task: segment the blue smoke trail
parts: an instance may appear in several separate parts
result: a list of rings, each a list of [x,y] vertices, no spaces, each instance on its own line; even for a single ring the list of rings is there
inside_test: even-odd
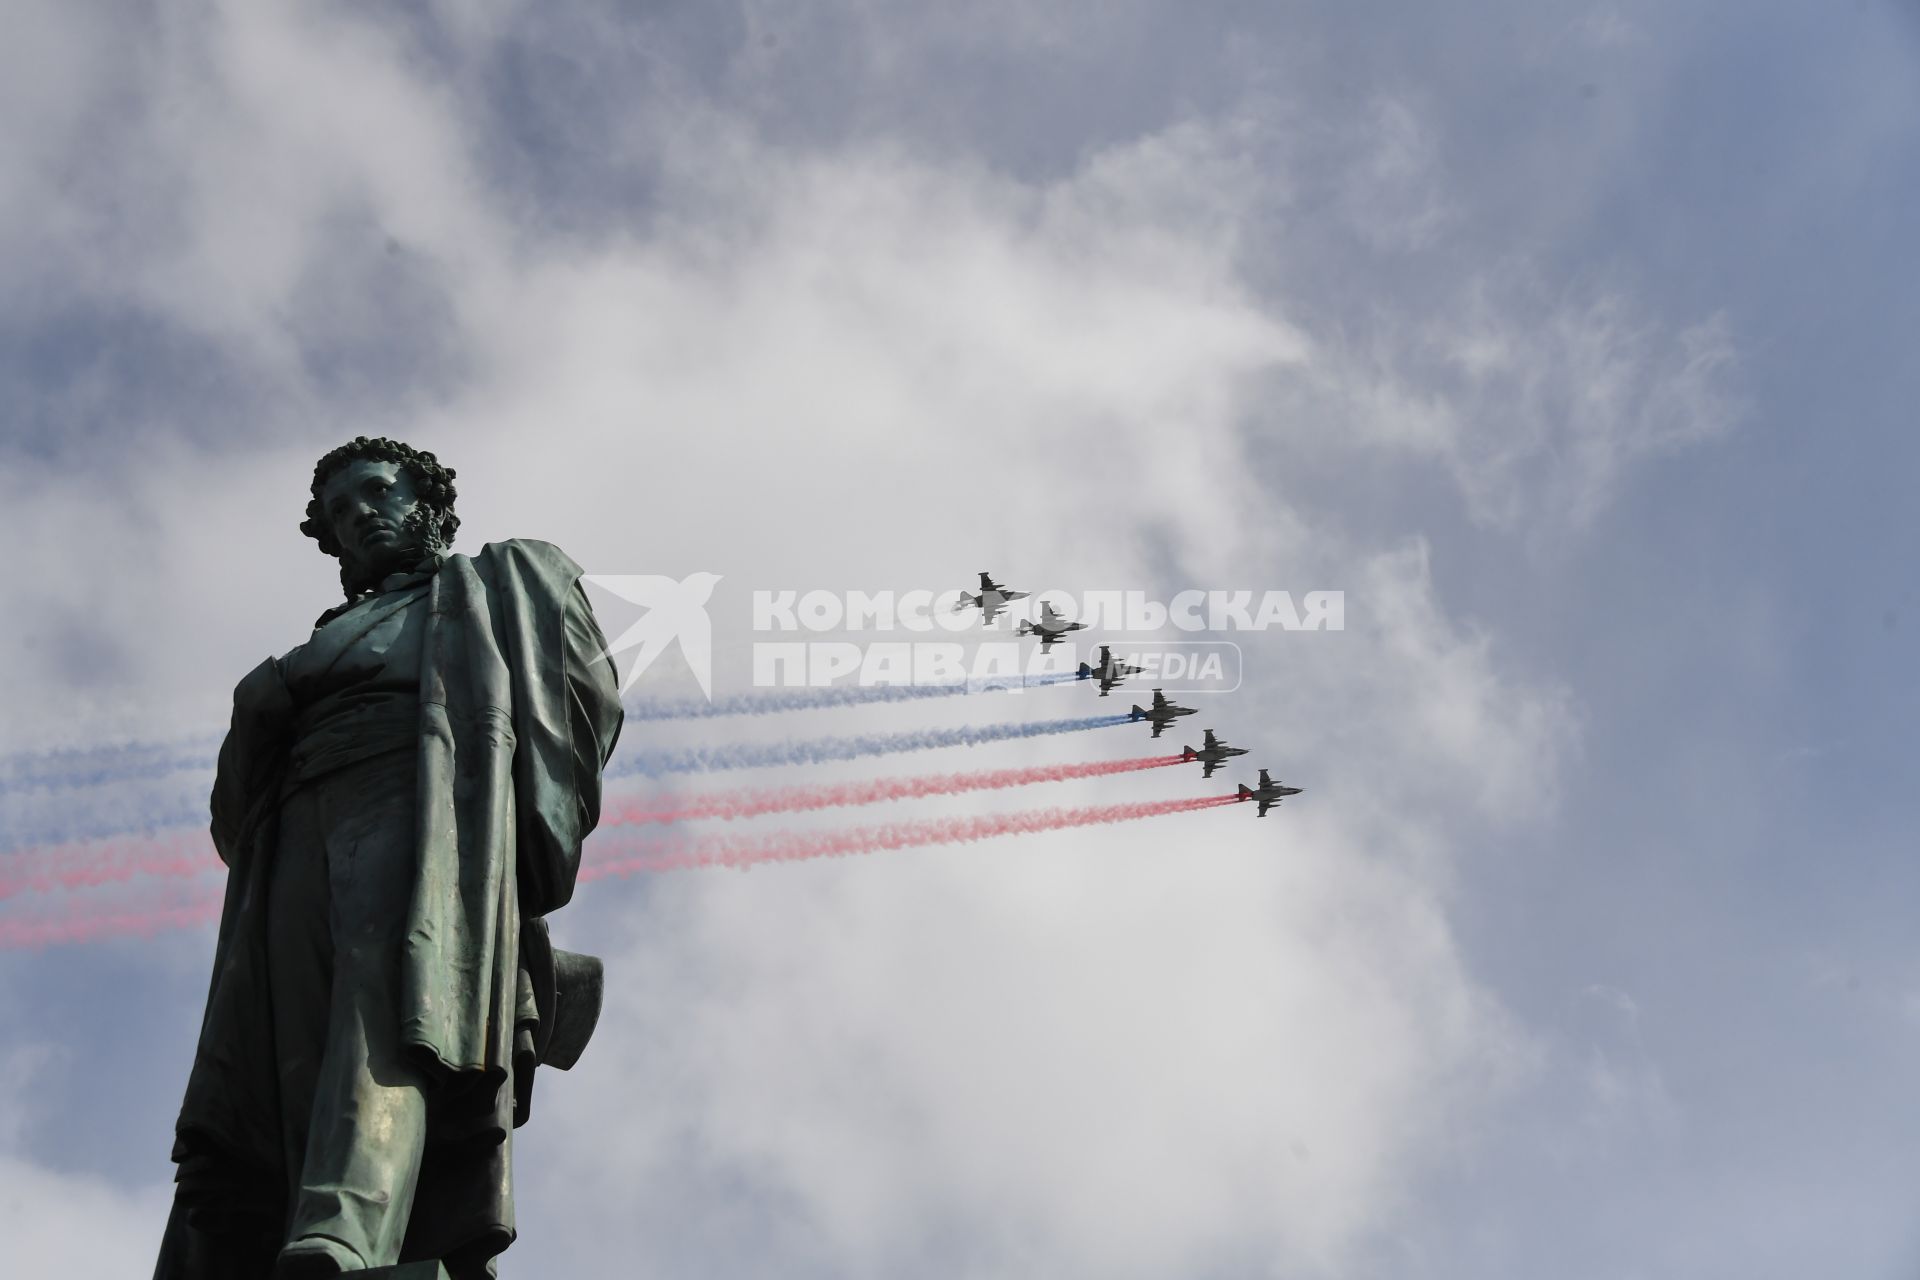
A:
[[[1018,722],[930,730],[648,752],[618,750],[605,772],[607,777],[664,775],[848,760],[862,757],[1067,733],[1131,722],[1127,714],[1055,720]],[[42,793],[0,808],[0,853],[46,845],[206,825],[209,819],[205,792],[182,796],[166,785],[159,793],[135,785],[119,787],[76,804],[71,797]]]
[[[0,797],[38,791],[78,789],[194,771],[212,771],[221,732],[189,735],[169,742],[135,742],[97,747],[21,753],[0,758]],[[623,704],[631,720],[646,721],[752,715],[873,703],[900,702],[1010,689],[1045,687],[1078,679],[1074,672],[1061,672],[932,685],[774,689],[721,697],[713,701],[638,699]]]
[[[54,808],[49,812],[0,814],[0,852],[11,853],[20,849],[136,834],[156,835],[164,831],[197,826],[204,828],[210,824],[207,796],[202,795],[155,801],[130,800],[119,796],[90,797],[81,813],[68,803]]]
[[[1020,722],[894,733],[861,735],[622,754],[618,753],[605,772],[610,776],[640,775],[650,777],[676,773],[691,773],[831,762],[873,756],[1074,732],[1129,723],[1132,717],[1123,714],[1031,722]]]
[[[636,699],[623,704],[630,718],[641,721],[755,715],[863,704],[911,701],[973,693],[1005,691],[1010,689],[1046,687],[1079,679],[1076,672],[1058,672],[1029,676],[1017,676],[928,685],[854,686],[762,690],[717,698],[711,701]]]
[[[221,733],[201,733],[170,742],[135,742],[105,746],[22,753],[0,760],[0,796],[30,791],[81,788],[193,770],[213,770]]]

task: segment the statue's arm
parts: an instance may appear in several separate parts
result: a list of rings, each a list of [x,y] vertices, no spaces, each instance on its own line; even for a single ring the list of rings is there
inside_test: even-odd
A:
[[[236,685],[230,729],[220,748],[211,802],[211,830],[217,853],[228,866],[233,867],[270,792],[277,790],[291,741],[292,700],[278,660],[269,656]]]
[[[523,914],[539,917],[556,909],[571,898],[583,841],[599,819],[602,774],[623,722],[616,673],[605,655],[606,642],[580,580],[581,568],[550,543],[517,539],[489,545],[478,558],[495,589],[509,661],[516,673],[516,781],[519,805],[518,881]]]
[[[581,581],[575,579],[569,592],[566,616],[566,654],[568,665],[568,684],[576,774],[582,806],[582,837],[597,824],[602,774],[616,744],[625,719],[619,697],[617,671],[607,652],[607,643]]]
[[[598,823],[601,806],[603,771],[617,741],[624,720],[615,669],[605,654],[606,642],[581,582],[571,582],[566,598],[561,659],[565,667],[566,747],[570,757],[570,782],[566,799],[572,810],[569,820],[553,824],[568,854],[556,868],[556,881],[533,893],[533,906],[543,914],[571,897],[573,874],[577,872],[580,844]]]

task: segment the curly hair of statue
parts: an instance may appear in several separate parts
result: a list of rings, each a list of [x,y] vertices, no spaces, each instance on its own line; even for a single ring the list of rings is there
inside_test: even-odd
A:
[[[440,463],[433,452],[417,450],[403,442],[384,437],[359,436],[327,453],[316,463],[306,515],[300,526],[301,532],[318,542],[322,551],[340,559],[342,588],[351,596],[354,589],[351,567],[322,510],[322,493],[330,477],[352,462],[364,460],[396,463],[411,476],[420,505],[406,522],[406,531],[419,537],[427,551],[443,551],[451,545],[460,522],[454,509],[456,471]]]

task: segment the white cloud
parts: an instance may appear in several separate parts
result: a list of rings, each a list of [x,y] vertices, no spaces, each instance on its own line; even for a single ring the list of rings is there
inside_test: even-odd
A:
[[[1316,376],[1287,389],[1292,412],[1330,417],[1349,441],[1436,461],[1447,468],[1475,521],[1500,530],[1557,538],[1586,529],[1612,501],[1633,468],[1728,434],[1741,410],[1727,384],[1738,357],[1724,315],[1676,329],[1644,316],[1627,297],[1608,290],[1555,299],[1529,272],[1501,269],[1449,294],[1447,310],[1410,318],[1377,313],[1359,331],[1328,336],[1308,361]]]
[[[1403,1163],[1456,1134],[1442,1099],[1463,1100],[1517,1061],[1499,1017],[1466,985],[1429,891],[1342,840],[1339,821],[1304,814],[1282,836],[1246,841],[1237,809],[1199,824],[903,855],[892,861],[661,882],[629,923],[636,943],[613,961],[619,981],[593,1077],[604,1082],[596,1115],[581,1094],[558,1097],[546,1116],[565,1128],[563,1182],[575,1187],[591,1167],[605,1171],[570,1213],[613,1226],[638,1259],[660,1258],[674,1224],[722,1236],[711,1202],[779,1205],[804,1253],[823,1254],[842,1275],[931,1266],[945,1235],[976,1241],[978,1274],[1187,1275],[1248,1252],[1329,1271],[1405,1188]]]
[[[13,1155],[0,1153],[0,1227],[8,1241],[10,1266],[22,1275],[47,1276],[61,1275],[111,1277],[150,1273],[157,1255],[172,1188],[165,1182],[130,1191],[94,1174],[61,1174]]]
[[[1601,984],[1591,984],[1582,994],[1590,1007],[1597,1005],[1604,1011],[1604,1019],[1591,1027],[1584,1048],[1583,1075],[1590,1097],[1586,1121],[1590,1132],[1625,1128],[1670,1129],[1679,1118],[1679,1110],[1647,1045],[1643,1034],[1640,1004],[1624,991]]]
[[[1433,125],[1408,102],[1384,96],[1373,103],[1365,121],[1355,129],[1339,131],[1340,140],[1353,154],[1342,175],[1342,218],[1381,250],[1415,252],[1432,247],[1457,214],[1445,190],[1446,175]]]
[[[35,1078],[48,1071],[60,1055],[46,1044],[28,1044],[8,1051],[0,1060],[0,1231],[6,1237],[10,1269],[21,1275],[125,1276],[150,1273],[155,1259],[171,1193],[170,1183],[140,1183],[130,1190],[125,1180],[81,1172],[52,1170],[27,1157],[19,1148],[28,1126],[47,1128],[52,1117],[32,1115]]]

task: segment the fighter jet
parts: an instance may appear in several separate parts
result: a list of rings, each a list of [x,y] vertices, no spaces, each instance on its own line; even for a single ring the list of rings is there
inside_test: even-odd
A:
[[[1085,622],[1067,622],[1056,613],[1049,602],[1041,601],[1042,616],[1039,623],[1022,621],[1015,630],[1019,636],[1039,635],[1042,654],[1047,653],[1064,633],[1087,628]]]
[[[979,574],[980,584],[980,594],[976,596],[963,591],[954,606],[954,612],[958,613],[969,607],[977,606],[982,610],[984,624],[991,626],[1008,602],[1026,597],[1029,593],[1021,591],[1013,591],[993,582],[988,572],[983,572]]]
[[[1270,807],[1281,802],[1285,797],[1300,794],[1303,789],[1273,782],[1270,778],[1268,769],[1259,770],[1259,788],[1250,788],[1242,783],[1237,790],[1241,801],[1252,799],[1258,801],[1257,817],[1265,817]]]
[[[1162,732],[1175,718],[1196,713],[1197,709],[1180,707],[1166,699],[1162,691],[1156,687],[1150,708],[1133,705],[1130,717],[1135,720],[1146,719],[1152,722],[1151,737],[1158,738]]]
[[[1203,762],[1203,778],[1210,778],[1215,770],[1229,757],[1246,754],[1246,749],[1233,748],[1216,738],[1214,731],[1210,729],[1204,731],[1204,746],[1197,751],[1191,747],[1183,747],[1182,760],[1197,760]]]
[[[1082,662],[1079,666],[1078,675],[1080,679],[1098,678],[1101,696],[1105,696],[1128,675],[1141,673],[1142,668],[1116,661],[1112,656],[1109,646],[1101,645],[1100,650],[1100,661],[1094,667]]]

